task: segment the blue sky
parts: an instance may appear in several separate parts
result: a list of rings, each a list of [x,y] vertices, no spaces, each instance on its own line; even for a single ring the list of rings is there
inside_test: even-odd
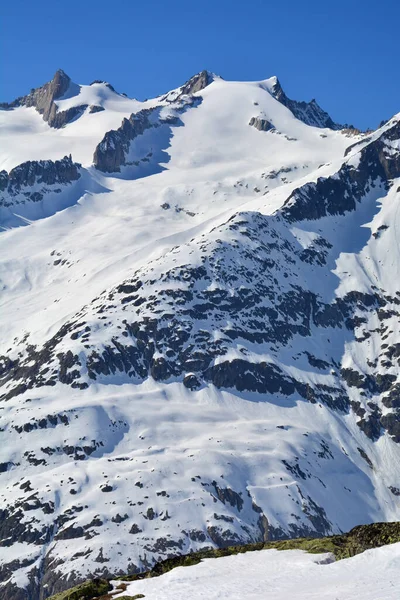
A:
[[[335,121],[351,123],[362,128],[373,127],[400,110],[399,24],[400,20],[400,0],[306,0],[301,1],[235,0],[125,0],[104,1],[11,0],[2,5],[1,45],[1,101],[9,101],[48,81],[59,67],[78,83],[89,83],[95,79],[106,79],[119,91],[140,99],[157,95],[180,85],[191,76],[204,68],[215,72],[229,80],[260,80],[277,74],[288,96],[298,100],[309,100],[314,97]]]

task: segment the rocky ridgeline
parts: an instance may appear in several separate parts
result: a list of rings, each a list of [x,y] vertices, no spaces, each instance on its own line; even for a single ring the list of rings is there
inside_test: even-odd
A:
[[[154,111],[154,109],[145,109],[131,115],[129,119],[124,118],[120,127],[116,130],[108,131],[101,142],[96,147],[93,158],[93,163],[97,170],[107,173],[120,172],[122,166],[126,165],[126,158],[132,141],[138,136],[143,134],[146,129],[156,126],[156,124],[151,122],[149,117]]]
[[[202,90],[213,82],[215,77],[213,74],[205,70],[204,70],[199,73],[195,75],[191,78],[182,86],[176,90],[168,93],[160,97],[160,102],[175,102],[181,100],[186,96],[192,95]]]
[[[310,183],[294,190],[287,200],[282,210],[283,215],[290,222],[319,219],[331,215],[343,215],[347,212],[354,211],[362,198],[377,186],[382,186],[387,190],[390,185],[391,180],[400,176],[400,150],[391,147],[392,142],[400,139],[400,122],[397,122],[377,139],[359,151],[359,162],[356,167],[351,164],[345,163],[336,176],[327,179],[319,178],[316,183]]]
[[[124,118],[121,125],[118,129],[108,131],[101,142],[96,147],[93,158],[93,163],[96,169],[105,173],[111,173],[120,172],[122,167],[130,164],[127,159],[132,142],[147,130],[153,128],[176,125],[180,122],[178,117],[160,117],[160,106],[148,109],[144,109],[136,113],[131,114],[129,118]],[[201,101],[201,97],[193,98],[193,94],[202,90],[213,81],[213,76],[208,71],[203,71],[193,77],[176,92],[168,94],[160,98],[160,102],[167,102],[173,106],[177,114],[192,106],[197,106]]]
[[[180,96],[187,95],[191,95],[198,92],[202,90],[209,85],[214,80],[214,76],[210,72],[203,70],[188,80],[188,82],[181,87]]]
[[[7,208],[17,204],[23,204],[27,202],[40,202],[49,191],[61,193],[61,188],[52,186],[64,186],[72,183],[78,180],[81,176],[80,170],[82,165],[73,162],[71,155],[57,161],[46,160],[36,161],[28,161],[17,166],[8,173],[4,170],[0,172],[0,205]]]
[[[128,157],[132,142],[139,136],[143,135],[147,129],[176,126],[182,124],[178,116],[170,115],[164,118],[160,114],[160,106],[148,109],[144,109],[136,113],[131,114],[129,118],[124,118],[120,127],[116,130],[111,130],[106,133],[103,139],[96,147],[93,158],[93,163],[96,169],[105,173],[113,173],[120,172],[122,166],[138,165],[138,161],[129,162]],[[182,98],[177,98],[172,105],[177,115],[190,107],[198,105],[201,101],[201,98],[194,99],[190,96]],[[147,161],[149,157],[141,157]]]
[[[42,115],[44,121],[54,128],[60,128],[75,119],[83,113],[88,106],[83,105],[72,107],[65,111],[59,111],[55,101],[62,98],[69,89],[72,83],[70,78],[62,70],[58,70],[51,81],[38,88],[32,90],[28,95],[18,98],[10,103],[0,103],[0,109],[9,110],[20,106],[33,107]]]
[[[276,79],[276,83],[271,91],[272,95],[282,104],[288,108],[294,115],[298,119],[308,125],[309,125],[321,128],[329,128],[335,130],[339,130],[343,128],[343,126],[336,123],[329,116],[318,104],[315,99],[314,99],[309,102],[290,100],[286,95],[278,79]]]

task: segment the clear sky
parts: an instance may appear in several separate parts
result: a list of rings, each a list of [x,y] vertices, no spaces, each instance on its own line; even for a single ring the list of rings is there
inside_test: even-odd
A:
[[[353,124],[362,128],[376,127],[380,121],[400,111],[400,75],[399,46],[400,0],[193,0],[6,0],[1,7],[1,76],[0,101],[9,101],[48,81],[60,67],[77,83],[89,83],[96,78],[108,81],[118,90],[138,99],[153,97],[180,85],[198,71],[208,69],[229,80],[258,80],[277,75],[287,95],[298,100],[309,100],[314,97],[335,121]]]

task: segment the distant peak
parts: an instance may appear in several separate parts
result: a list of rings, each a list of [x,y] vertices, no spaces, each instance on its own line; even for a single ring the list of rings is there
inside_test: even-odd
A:
[[[273,76],[261,82],[261,86],[263,87],[272,95],[279,101],[282,97],[286,97],[280,82],[277,76]]]
[[[117,93],[115,89],[111,84],[106,81],[98,79],[96,79],[90,83],[90,86],[92,86],[96,84],[102,84],[106,86],[107,88],[116,93]]]
[[[62,69],[56,70],[56,72],[52,80],[43,86],[43,88],[37,88],[42,89],[48,87],[50,91],[50,95],[52,96],[52,99],[57,99],[64,95],[68,89],[71,83],[71,79]]]
[[[203,70],[191,77],[185,84],[178,88],[169,92],[160,98],[163,101],[173,102],[178,100],[181,96],[190,95],[200,91],[205,88],[213,82],[217,77],[214,73],[206,70]]]
[[[70,80],[70,78],[62,69],[58,69],[55,74],[53,78],[53,80],[56,79],[65,79]]]
[[[320,107],[315,99],[308,102],[292,100],[286,95],[277,76],[274,76],[259,83],[265,89],[278,101],[289,109],[294,115],[298,119],[308,125],[321,128],[329,128],[335,130],[341,129],[342,126],[334,122],[326,112]]]
[[[207,70],[203,70],[196,74],[191,78],[182,86],[181,90],[181,94],[188,95],[193,94],[203,89],[209,85],[214,81],[215,75]]]

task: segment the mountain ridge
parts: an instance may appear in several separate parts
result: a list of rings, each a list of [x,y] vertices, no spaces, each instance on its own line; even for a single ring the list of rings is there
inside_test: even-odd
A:
[[[398,115],[368,135],[327,125],[327,115],[287,99],[276,77],[259,82],[228,82],[204,70],[175,91],[144,102],[129,99],[98,80],[70,94],[54,86],[46,89],[47,115],[75,115],[57,128],[41,118],[43,90],[37,95],[39,110],[30,102],[0,111],[0,134],[8,143],[0,153],[0,225],[1,286],[0,363],[1,478],[0,553],[2,593],[7,600],[41,600],[88,577],[141,572],[159,560],[209,547],[297,537],[339,534],[361,523],[395,520],[399,509],[399,295],[395,277],[399,267],[400,132]]]

